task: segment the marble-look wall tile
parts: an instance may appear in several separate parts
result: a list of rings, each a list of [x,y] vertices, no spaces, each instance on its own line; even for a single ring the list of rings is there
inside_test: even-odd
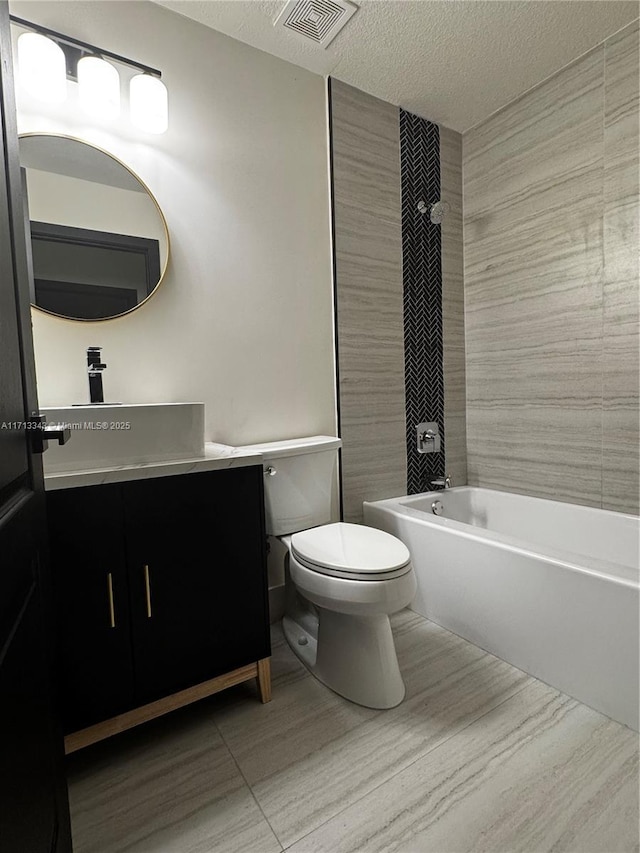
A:
[[[450,204],[450,209],[441,226],[442,266],[443,351],[444,371],[444,416],[446,435],[446,473],[450,474],[455,485],[464,485],[467,481],[465,370],[463,232],[462,135],[440,125],[441,198]]]
[[[402,302],[403,298],[399,126],[398,108],[333,79],[331,85],[332,141],[340,419],[344,521],[362,522],[362,501],[406,494],[407,468],[405,440],[404,349]]]
[[[637,463],[632,457],[637,444],[637,271],[637,166],[637,49],[637,27],[630,27],[464,135],[464,260],[468,471],[469,483],[591,505],[622,509],[637,509]],[[611,467],[615,482],[602,485]]]
[[[407,464],[405,434],[405,398],[399,109],[333,79],[331,85],[332,139],[340,420],[344,520],[362,522],[362,501],[407,494]],[[466,449],[462,211],[462,139],[459,133],[440,127],[441,195],[452,207],[442,226],[444,409],[446,444],[446,467],[456,484],[466,484]]]
[[[639,478],[640,460],[639,404],[640,300],[638,255],[639,243],[639,100],[640,96],[639,29],[636,22],[605,42],[604,145],[604,336],[602,496],[603,508],[638,513],[640,484]]]
[[[446,445],[445,458],[446,474],[451,477],[454,486],[465,485],[467,481],[466,424],[466,412],[465,351],[464,344],[457,346],[447,342],[446,331],[443,356],[444,364],[445,398],[444,403],[444,418],[446,433]]]

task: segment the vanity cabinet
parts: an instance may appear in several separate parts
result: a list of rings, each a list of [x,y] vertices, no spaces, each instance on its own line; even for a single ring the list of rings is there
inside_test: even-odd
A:
[[[47,494],[53,575],[60,653],[60,678],[65,732],[74,732],[264,659],[270,655],[263,497],[262,466],[253,466],[53,491]]]

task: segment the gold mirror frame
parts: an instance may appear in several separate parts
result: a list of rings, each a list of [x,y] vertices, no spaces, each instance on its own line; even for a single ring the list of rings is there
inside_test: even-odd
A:
[[[155,196],[145,182],[128,165],[115,155],[103,148],[78,137],[66,134],[43,132],[27,132],[19,134],[19,140],[32,137],[47,137],[68,140],[86,145],[107,156],[124,168],[144,189],[154,205],[159,215],[166,242],[166,258],[160,274],[160,278],[152,291],[135,306],[122,313],[100,318],[79,318],[69,317],[40,307],[31,302],[31,308],[48,315],[63,320],[74,322],[94,323],[111,321],[129,315],[143,306],[156,294],[165,277],[171,254],[171,248],[169,232],[166,220],[162,210]]]

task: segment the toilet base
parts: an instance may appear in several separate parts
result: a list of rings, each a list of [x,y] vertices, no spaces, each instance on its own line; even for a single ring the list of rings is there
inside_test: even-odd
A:
[[[390,709],[401,703],[405,695],[405,688],[399,668],[389,618],[385,613],[360,616],[335,612],[318,607],[317,614],[302,607],[299,602],[283,619],[283,628],[286,639],[296,655],[315,677],[335,692],[356,704],[375,709]]]

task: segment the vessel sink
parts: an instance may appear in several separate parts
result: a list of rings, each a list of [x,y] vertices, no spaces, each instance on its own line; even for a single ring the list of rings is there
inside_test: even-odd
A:
[[[63,447],[51,440],[44,456],[45,474],[121,466],[129,466],[153,462],[200,458],[204,456],[204,403],[177,403],[68,406],[42,409],[48,424],[66,424],[71,432],[69,441]]]

